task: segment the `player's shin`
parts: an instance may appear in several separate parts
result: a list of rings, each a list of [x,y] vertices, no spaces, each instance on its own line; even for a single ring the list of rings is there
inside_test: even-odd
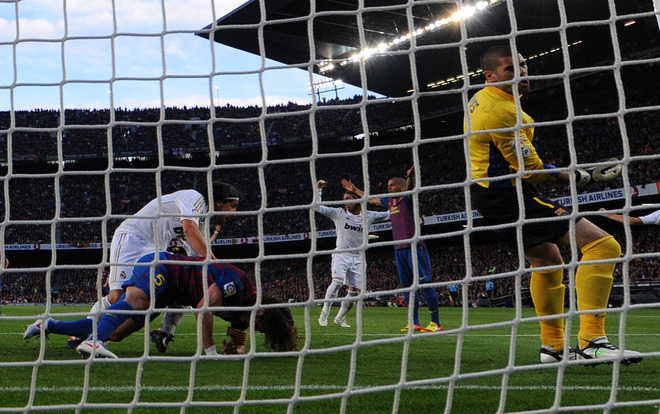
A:
[[[350,300],[349,298],[357,297],[359,295],[359,291],[355,290],[349,290],[346,296],[347,300],[343,300],[341,306],[340,310],[337,316],[338,319],[345,317],[355,305],[356,301],[354,300]]]
[[[184,316],[184,313],[171,313],[169,312],[164,315],[162,324],[160,329],[168,333],[169,334],[173,334],[176,329],[180,324]]]
[[[328,287],[326,292],[325,299],[333,299],[337,297],[340,290],[342,286],[342,282],[334,278],[331,283]],[[323,306],[322,314],[327,316],[329,313],[333,303],[332,301],[326,301]]]
[[[123,313],[115,312],[116,311],[128,311],[133,310],[133,306],[122,300],[121,300],[110,307],[98,323],[97,328],[97,340],[102,342],[106,341],[115,330],[124,322],[131,317],[131,314],[122,312]]]
[[[108,295],[105,296],[100,299],[102,300],[97,301],[90,310],[90,316],[87,318],[93,319],[95,315],[105,311],[112,305],[109,300]]]
[[[419,293],[420,292],[416,291],[410,295],[413,295],[413,321],[415,325],[420,325],[419,314],[420,300]]]
[[[84,338],[92,333],[94,320],[85,318],[75,321],[54,321],[50,322],[47,328],[50,333],[54,333]]]
[[[441,325],[439,317],[439,300],[434,288],[430,287],[425,287],[427,288],[422,288],[427,305],[431,315],[431,321],[437,323],[435,324]]]
[[[563,275],[563,269],[555,269],[546,271],[533,271],[531,275],[530,289],[537,315],[538,316],[561,315],[564,310],[564,305],[565,287],[562,283]],[[541,335],[541,340],[543,345],[551,347],[558,351],[564,349],[564,319],[560,318],[540,321]]]
[[[582,261],[576,273],[577,305],[579,311],[601,309],[606,309],[607,307],[613,279],[612,273],[616,264],[612,262],[595,264],[585,263],[590,261],[616,258],[620,257],[621,249],[619,244],[611,235],[584,246],[581,250],[583,254]],[[585,314],[580,316],[580,330],[578,334],[581,348],[589,345],[589,341],[605,335],[605,314]]]

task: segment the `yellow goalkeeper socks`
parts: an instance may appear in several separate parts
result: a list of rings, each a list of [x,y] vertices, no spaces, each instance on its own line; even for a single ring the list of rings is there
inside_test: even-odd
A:
[[[531,275],[530,289],[537,316],[560,315],[564,310],[564,297],[565,287],[562,283],[563,277],[563,269],[554,269],[556,270],[538,271],[533,271]],[[541,335],[541,340],[543,345],[553,347],[557,352],[561,352],[564,348],[564,318],[546,320],[540,321]]]
[[[606,309],[612,285],[615,263],[601,263],[597,264],[583,264],[579,265],[576,275],[577,307],[579,311],[602,309]],[[582,249],[582,262],[619,258],[621,253],[621,248],[618,242],[611,235],[585,245]],[[598,337],[605,336],[605,312],[596,314],[586,314],[580,316],[580,328],[578,335],[581,349],[587,347],[590,341]]]

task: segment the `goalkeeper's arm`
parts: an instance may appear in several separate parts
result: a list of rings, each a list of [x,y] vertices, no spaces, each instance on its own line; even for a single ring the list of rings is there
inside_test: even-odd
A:
[[[534,174],[528,177],[528,181],[546,184],[570,183],[571,174],[575,176],[575,181],[578,188],[580,188],[593,183],[610,181],[614,180],[620,176],[622,167],[618,159],[613,158],[607,161],[608,164],[588,169],[577,168],[574,172],[557,171],[555,166],[544,164],[543,166],[544,174]]]
[[[607,160],[607,164],[588,169],[586,170],[578,168],[575,172],[576,183],[577,187],[583,187],[592,183],[612,181],[620,176],[622,169],[620,161],[615,158]]]

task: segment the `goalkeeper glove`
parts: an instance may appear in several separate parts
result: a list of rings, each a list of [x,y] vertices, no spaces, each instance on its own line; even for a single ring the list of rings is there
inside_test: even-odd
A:
[[[610,163],[609,165],[599,166],[585,170],[583,169],[579,169],[575,170],[577,187],[582,187],[595,182],[605,182],[613,180],[620,176],[622,167],[617,158],[612,158],[606,161]]]

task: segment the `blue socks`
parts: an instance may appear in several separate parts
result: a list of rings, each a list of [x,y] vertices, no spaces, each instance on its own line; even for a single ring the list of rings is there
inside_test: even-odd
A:
[[[98,341],[106,341],[115,330],[126,320],[133,315],[127,313],[119,314],[112,313],[112,310],[134,310],[129,304],[122,300],[110,306],[97,325]],[[93,332],[93,326],[94,320],[89,318],[85,318],[74,321],[62,321],[50,320],[47,327],[48,331],[52,333],[67,335],[82,338],[88,338]]]
[[[439,303],[437,294],[433,288],[427,287],[429,288],[422,288],[427,304],[429,310],[431,314],[431,320],[437,324],[441,325],[439,318]]]
[[[97,326],[97,340],[103,342],[107,340],[110,336],[121,324],[132,316],[130,313],[114,313],[115,310],[133,310],[132,306],[123,300],[121,300],[116,303],[107,309]]]
[[[50,320],[47,327],[49,332],[84,338],[88,337],[93,331],[93,319],[84,318],[76,321],[62,321]]]
[[[419,293],[415,290],[414,296],[413,307],[414,305],[413,314],[413,321],[415,325],[420,325],[419,314],[420,300]]]

